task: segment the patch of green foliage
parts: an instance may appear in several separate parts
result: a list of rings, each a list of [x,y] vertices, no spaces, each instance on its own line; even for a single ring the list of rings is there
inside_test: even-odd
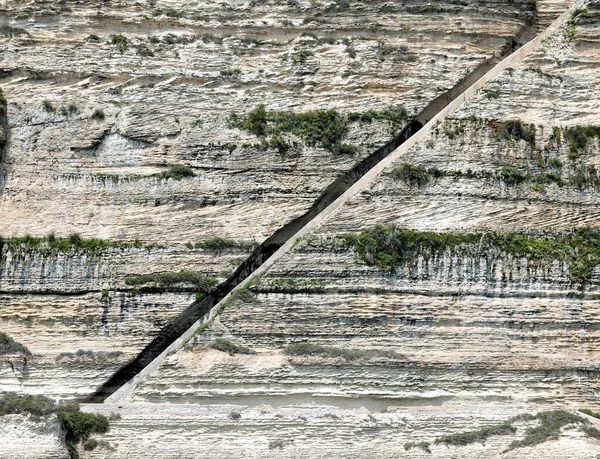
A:
[[[128,276],[125,281],[127,285],[138,286],[148,284],[153,284],[153,285],[142,288],[143,291],[164,290],[182,284],[192,285],[194,291],[205,292],[210,292],[214,286],[218,283],[217,279],[205,276],[200,272],[182,270],[178,272],[163,272]]]
[[[586,168],[584,165],[574,168],[574,173],[569,180],[570,184],[580,189],[583,189],[589,186],[595,187],[596,188],[600,187],[600,178],[597,170],[594,165],[590,165]]]
[[[92,451],[98,447],[99,443],[96,439],[91,438],[85,441],[84,441],[83,445],[82,445],[85,451]]]
[[[292,62],[295,64],[303,63],[307,61],[310,57],[314,56],[314,52],[307,50],[300,50],[300,51],[291,55]]]
[[[581,8],[576,8],[571,14],[567,21],[565,29],[565,33],[569,39],[575,39],[577,34],[576,26],[579,20],[579,18],[587,12],[587,9]]]
[[[419,187],[423,186],[432,180],[432,176],[426,168],[422,166],[405,163],[398,167],[394,168],[390,174],[390,177],[395,180],[401,180],[412,186],[416,185]]]
[[[528,180],[529,178],[528,174],[511,165],[503,165],[500,175],[501,179],[508,185],[517,185],[524,182]]]
[[[382,358],[398,360],[404,360],[404,356],[393,351],[372,349],[368,350],[340,348],[339,347],[325,346],[309,343],[298,343],[287,346],[284,350],[284,354],[291,356],[316,356],[326,358],[342,358],[348,362],[365,361]]]
[[[348,144],[336,144],[331,148],[332,152],[337,153],[335,154],[353,155],[357,154],[358,150],[356,146]]]
[[[398,106],[399,107],[394,107],[380,111],[371,110],[363,112],[352,112],[347,115],[349,122],[355,122],[370,123],[374,121],[384,121],[390,123],[394,132],[401,130],[405,125],[410,116],[404,107]]]
[[[216,338],[209,346],[220,351],[229,353],[230,355],[239,354],[255,354],[257,352],[247,347],[236,344],[226,339]]]
[[[218,237],[208,239],[198,242],[185,244],[190,249],[203,249],[209,251],[219,252],[230,249],[247,251],[253,249],[257,246],[257,242],[240,241]]]
[[[0,415],[15,414],[31,414],[37,416],[44,416],[56,412],[57,406],[54,401],[44,396],[38,395],[19,395],[15,393],[4,393],[0,398]]]
[[[525,435],[521,440],[513,441],[509,446],[505,452],[521,447],[531,447],[555,438],[559,436],[562,428],[570,424],[583,424],[584,422],[582,418],[576,415],[563,410],[554,410],[539,413],[535,415],[526,414],[515,417],[513,421],[531,421],[536,420],[540,421],[539,425],[529,428],[525,431]]]
[[[528,126],[523,123],[519,120],[508,120],[508,121],[501,123],[498,128],[498,134],[500,138],[507,140],[511,140],[518,141],[523,140],[531,145],[535,145],[535,127],[532,123]]]
[[[600,419],[600,412],[595,412],[589,409],[580,409],[577,411],[579,411],[590,416]]]
[[[44,111],[48,113],[56,112],[54,111],[56,110],[52,104],[49,100],[43,100],[42,105]]]
[[[79,454],[76,445],[80,442],[87,442],[91,434],[96,433],[106,433],[109,428],[109,418],[101,414],[87,413],[77,410],[70,410],[68,411],[60,411],[57,415],[62,427],[66,432],[65,438],[67,446],[71,459],[79,459]]]
[[[509,422],[505,422],[500,424],[489,426],[476,430],[447,435],[446,435],[436,439],[434,443],[449,446],[464,446],[476,442],[484,444],[487,439],[492,436],[509,435],[516,433],[516,428]]]
[[[450,140],[454,140],[455,138],[463,135],[465,131],[465,127],[463,125],[459,125],[454,128],[455,129],[451,129],[448,127],[444,127],[443,130],[444,135],[446,135],[449,139]]]
[[[10,354],[14,354],[14,353],[26,355],[31,355],[31,353],[25,346],[20,343],[16,341],[4,332],[0,332],[0,355]]]
[[[31,237],[30,236],[5,238],[0,236],[0,252],[5,246],[12,250],[30,250],[45,255],[53,255],[58,253],[79,252],[94,255],[100,254],[104,251],[111,249],[140,248],[144,247],[149,249],[153,245],[145,245],[139,241],[116,241],[97,239],[83,239],[76,232],[67,238],[56,238],[53,234],[46,238]]]
[[[420,255],[428,258],[447,251],[456,252],[459,248],[466,253],[478,253],[489,258],[498,257],[502,254],[525,259],[539,266],[549,266],[555,260],[568,263],[571,282],[581,284],[590,279],[594,268],[600,264],[600,229],[582,228],[570,233],[533,235],[516,233],[501,234],[493,233],[468,233],[464,234],[452,233],[422,232],[411,230],[404,230],[391,226],[379,225],[365,230],[358,234],[347,234],[340,237],[347,248],[351,248],[363,261],[387,272],[394,272],[396,267],[416,259]]]
[[[220,71],[220,75],[223,77],[228,78],[233,78],[237,77],[242,73],[241,69],[237,68],[231,68],[229,69],[225,69]]]
[[[570,142],[569,152],[569,156],[571,159],[575,159],[579,157],[581,150],[585,150],[591,138],[600,138],[600,126],[588,125],[590,126],[578,126],[567,128],[564,134],[565,139]]]
[[[46,397],[38,395],[19,395],[15,393],[5,393],[0,398],[0,415],[15,414],[30,414],[36,416],[45,416],[55,413],[61,424],[61,426],[66,433],[65,438],[67,446],[71,459],[79,459],[79,454],[77,448],[77,444],[82,441],[87,442],[92,433],[106,433],[109,428],[109,419],[105,416],[101,414],[97,414],[87,413],[80,411],[78,406],[72,406],[58,405],[52,400]]]
[[[122,54],[128,49],[129,45],[127,37],[121,34],[115,34],[117,35],[112,35],[110,40],[109,43],[110,44],[116,45],[118,50]]]
[[[265,140],[265,147],[275,148],[284,153],[294,145],[283,138],[286,134],[298,137],[308,146],[319,146],[337,153],[355,154],[356,148],[343,142],[348,132],[348,125],[352,122],[371,122],[375,120],[382,120],[391,123],[393,127],[403,126],[409,116],[403,108],[391,109],[380,112],[349,113],[346,117],[335,110],[318,110],[299,113],[288,111],[268,111],[261,103],[242,118],[233,113],[230,118],[230,126],[245,130],[257,136],[263,137],[270,136],[272,140]]]
[[[419,448],[428,453],[432,453],[430,448],[431,444],[432,443],[423,441],[424,442],[410,442],[406,443],[403,445],[405,450],[408,451],[414,448]]]
[[[178,181],[183,179],[183,178],[195,176],[194,170],[190,167],[186,165],[173,165],[168,168],[168,170],[157,175],[161,178],[168,179],[170,178]]]
[[[500,97],[500,93],[499,90],[488,89],[485,89],[484,91],[483,89],[484,95],[487,99],[496,99]]]

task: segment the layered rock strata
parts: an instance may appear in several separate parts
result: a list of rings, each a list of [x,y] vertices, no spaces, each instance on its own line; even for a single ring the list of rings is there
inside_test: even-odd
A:
[[[518,256],[477,243],[418,255],[396,265],[391,274],[347,245],[343,236],[381,224],[422,231],[511,234],[515,232],[542,238],[540,231],[565,232],[596,225],[598,192],[594,168],[599,150],[593,127],[599,124],[595,98],[597,55],[592,37],[597,27],[598,2],[588,2],[586,10],[579,10],[530,57],[498,77],[389,169],[277,262],[247,293],[228,303],[219,317],[139,384],[122,404],[126,422],[115,424],[110,437],[114,442],[132,434],[131,425],[146,416],[164,419],[163,410],[172,409],[172,419],[160,434],[186,437],[186,428],[204,418],[216,419],[199,435],[212,445],[207,457],[233,457],[240,449],[232,439],[238,434],[252,445],[250,456],[300,457],[317,454],[355,457],[366,450],[376,457],[496,457],[525,432],[525,428],[459,449],[435,444],[435,437],[457,427],[455,432],[484,427],[519,414],[558,408],[598,407],[596,304],[600,272],[595,265],[583,280],[574,278],[574,262],[558,256],[541,265],[525,254]],[[587,457],[600,451],[599,442],[576,429],[565,429],[556,440],[508,452],[507,457],[571,457]],[[263,423],[273,411],[278,419],[299,418],[277,434]],[[131,442],[123,442],[117,455],[140,457],[143,451]],[[403,449],[407,442],[432,442],[431,453],[421,448]],[[199,436],[186,441],[186,453],[200,452]],[[388,417],[390,433],[376,430],[378,416]],[[322,424],[302,411],[318,412],[332,419]],[[346,425],[353,416],[365,416],[365,425]],[[168,442],[169,455],[182,454],[174,442]],[[297,354],[292,346],[304,345],[313,351]],[[229,341],[229,353],[219,349],[219,340]],[[577,126],[583,126],[586,140],[577,137]],[[457,426],[465,415],[473,424]]]

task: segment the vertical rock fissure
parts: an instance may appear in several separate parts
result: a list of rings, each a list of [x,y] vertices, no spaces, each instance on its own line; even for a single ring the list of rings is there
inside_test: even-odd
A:
[[[101,403],[138,374],[226,296],[254,272],[293,236],[310,222],[337,199],[368,172],[421,129],[426,123],[458,97],[489,71],[502,59],[522,46],[515,38],[511,38],[503,48],[499,56],[495,55],[480,64],[471,72],[460,80],[450,89],[433,100],[411,120],[399,134],[383,146],[344,173],[328,186],[307,212],[283,226],[257,247],[226,281],[220,284],[212,293],[202,300],[193,303],[173,321],[161,330],[151,343],[144,348],[135,359],[120,369],[91,396],[86,401],[93,403]],[[533,31],[534,25],[524,27],[518,38],[524,37]]]

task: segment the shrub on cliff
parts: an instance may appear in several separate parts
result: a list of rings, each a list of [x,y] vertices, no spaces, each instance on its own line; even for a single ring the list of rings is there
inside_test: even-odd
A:
[[[516,141],[523,140],[532,145],[535,144],[535,127],[533,124],[527,125],[518,120],[508,120],[508,121],[501,123],[499,127],[499,136],[506,140],[512,140]]]
[[[11,338],[10,336],[3,332],[0,332],[0,355],[5,354],[16,354],[31,355],[31,353],[25,346]]]
[[[217,338],[210,345],[211,348],[218,350],[222,352],[226,352],[231,355],[238,354],[256,354],[256,351],[244,346],[236,344],[228,340]]]
[[[15,393],[4,393],[0,399],[0,415],[15,414],[24,414],[26,413],[38,416],[44,416],[55,412],[57,408],[56,403],[52,400],[44,396],[38,395],[19,395]]]
[[[528,179],[528,174],[519,170],[519,169],[514,166],[510,165],[504,165],[501,171],[500,176],[503,181],[508,185],[517,185],[524,182]]]
[[[420,187],[428,183],[433,178],[426,168],[422,166],[405,163],[405,164],[393,169],[390,175],[392,179],[404,181],[410,185],[415,185]]]
[[[159,174],[159,177],[167,179],[171,178],[175,180],[180,180],[187,177],[191,177],[195,176],[194,170],[190,167],[186,165],[173,165],[165,172]]]

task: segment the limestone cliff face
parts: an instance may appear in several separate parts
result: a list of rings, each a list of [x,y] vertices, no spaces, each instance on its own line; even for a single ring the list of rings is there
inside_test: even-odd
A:
[[[515,434],[490,438],[484,445],[473,444],[460,449],[434,444],[425,449],[403,449],[406,442],[432,442],[438,435],[474,429],[522,414],[558,407],[598,407],[598,331],[596,315],[600,271],[594,267],[583,285],[574,281],[570,263],[558,258],[541,266],[525,256],[483,250],[475,244],[464,250],[454,249],[417,256],[397,265],[392,275],[367,262],[340,241],[341,236],[382,224],[413,230],[463,233],[565,231],[596,225],[598,197],[595,169],[600,149],[595,135],[578,142],[572,128],[598,125],[597,68],[598,51],[593,38],[598,26],[598,2],[588,2],[586,10],[578,10],[530,58],[499,76],[452,117],[446,119],[426,138],[277,262],[247,293],[232,301],[206,330],[201,330],[186,346],[170,356],[129,394],[122,423],[117,423],[107,438],[116,441],[136,430],[132,425],[141,418],[163,419],[176,403],[181,407],[162,435],[185,437],[187,451],[200,451],[200,442],[185,432],[195,428],[213,446],[207,457],[234,457],[235,442],[252,443],[251,457],[294,457],[357,457],[366,450],[375,457],[565,457],[587,457],[600,451],[598,441],[574,430],[564,430],[558,440],[501,454],[512,441],[525,435],[525,426],[519,425]],[[401,173],[404,164],[430,169],[419,186]],[[298,356],[289,346],[298,342],[330,349]],[[252,353],[218,351],[218,339],[225,339]],[[115,457],[142,456],[141,449],[129,441]],[[174,456],[182,451],[172,441],[165,451]],[[199,427],[199,419],[212,418],[209,428]]]
[[[0,236],[66,236],[149,243],[150,247],[114,247],[93,255],[73,250],[56,253],[11,246],[0,249],[0,328],[30,349],[32,356],[8,355],[0,363],[0,389],[70,399],[87,395],[131,359],[196,298],[194,285],[178,285],[151,291],[127,283],[132,276],[186,270],[223,282],[251,250],[205,251],[184,245],[217,237],[258,244],[283,225],[307,211],[328,185],[387,141],[406,124],[376,115],[395,107],[412,116],[486,60],[532,37],[568,6],[565,1],[393,2],[139,2],[28,3],[6,0],[0,8],[0,84],[7,99],[5,155],[0,163]],[[569,128],[598,124],[598,3],[591,1],[528,59],[500,76],[393,166],[409,164],[437,170],[420,187],[389,169],[279,261],[247,294],[228,305],[218,319],[147,377],[121,405],[97,408],[121,412],[101,446],[85,457],[141,458],[158,449],[164,457],[363,457],[431,457],[425,450],[404,445],[501,422],[521,413],[557,407],[597,407],[597,307],[600,271],[594,269],[584,288],[571,281],[569,264],[560,259],[542,267],[525,258],[501,254],[485,257],[475,249],[418,257],[398,267],[391,276],[333,241],[378,224],[445,232],[564,230],[595,225],[599,198],[594,170],[600,150],[597,136],[574,150]],[[263,137],[236,123],[262,102],[269,113],[334,110],[348,121],[341,151],[304,139],[297,131]],[[563,431],[558,441],[508,453],[501,457],[587,457],[600,446],[577,429]],[[531,425],[524,422],[513,436],[499,436],[460,450],[432,444],[433,457],[494,458]],[[360,358],[288,355],[287,346],[301,342],[357,352]],[[221,338],[256,353],[230,355],[214,347]],[[30,457],[33,452],[5,432],[12,457]],[[169,178],[171,166],[187,166],[193,175]],[[44,436],[43,454],[54,454],[56,444]]]
[[[182,269],[214,277],[216,282],[229,276],[237,264],[247,256],[247,252],[240,250],[215,251],[177,247],[106,248],[98,252],[75,247],[61,252],[44,243],[33,246],[24,242],[0,244],[0,317],[3,331],[26,346],[33,355],[15,362],[5,362],[1,365],[0,386],[3,390],[31,392],[64,398],[89,394],[121,366],[137,354],[167,324],[193,302],[200,287],[186,282],[158,289],[153,283],[133,284],[127,282],[136,276],[159,272],[178,272]]]
[[[138,2],[61,4],[52,2],[40,5],[8,0],[3,3],[0,49],[1,85],[7,101],[7,146],[0,173],[1,236],[67,236],[75,232],[83,237],[165,244],[165,250],[104,252],[98,261],[66,254],[48,258],[32,253],[23,258],[13,253],[4,253],[1,282],[5,298],[3,327],[37,351],[25,332],[39,314],[21,316],[33,306],[43,314],[58,303],[75,330],[89,329],[93,337],[104,334],[108,304],[136,312],[157,305],[152,327],[145,318],[132,327],[148,342],[157,326],[165,323],[192,300],[191,293],[127,295],[123,292],[102,297],[101,290],[123,290],[126,275],[189,269],[223,280],[243,258],[243,254],[216,259],[182,249],[182,244],[216,237],[260,242],[287,222],[305,212],[331,182],[387,140],[403,126],[380,118],[350,121],[343,142],[356,148],[349,154],[334,153],[318,143],[312,147],[293,134],[285,139],[300,144],[284,153],[261,143],[262,139],[232,123],[231,113],[242,116],[262,102],[270,112],[334,109],[341,114],[377,112],[401,106],[411,115],[485,60],[535,32],[555,6],[521,1],[508,5],[489,2],[467,5],[450,1],[430,8],[417,2],[404,5],[388,3],[297,3],[271,5],[263,3],[189,3],[150,4]],[[186,165],[196,175],[168,179],[169,166]],[[91,348],[78,337],[75,344],[49,346],[59,352]],[[108,339],[97,349],[122,348],[124,344]],[[122,352],[133,356],[145,341],[141,339]],[[48,334],[64,333],[48,324]]]

